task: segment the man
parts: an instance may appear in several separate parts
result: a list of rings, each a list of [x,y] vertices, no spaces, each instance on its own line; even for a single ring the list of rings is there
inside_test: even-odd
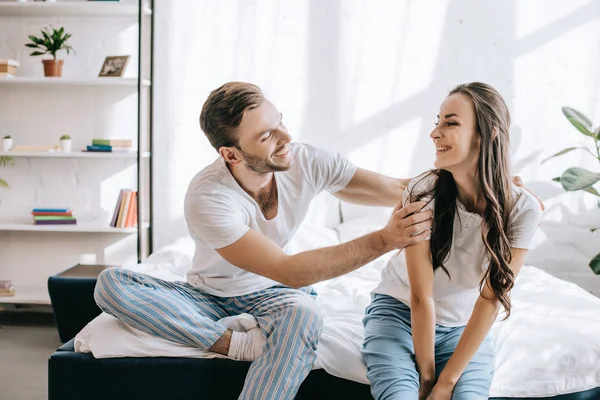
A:
[[[280,113],[255,84],[229,82],[210,93],[201,111],[200,126],[220,157],[191,180],[185,200],[185,215],[190,234],[196,246],[192,269],[188,272],[187,283],[167,282],[120,268],[107,269],[100,275],[95,293],[96,302],[102,310],[139,329],[185,345],[194,346],[223,354],[235,359],[253,361],[239,399],[292,399],[312,367],[323,322],[309,285],[348,273],[392,250],[400,249],[424,240],[431,225],[431,212],[418,212],[425,204],[417,202],[399,210],[400,199],[408,180],[395,179],[355,167],[344,156],[303,144],[293,143]],[[304,219],[312,199],[324,190],[345,201],[367,205],[395,207],[385,228],[340,245],[294,254],[286,254],[285,248]],[[248,312],[255,317],[260,327],[244,332],[235,332],[216,322],[225,317]]]

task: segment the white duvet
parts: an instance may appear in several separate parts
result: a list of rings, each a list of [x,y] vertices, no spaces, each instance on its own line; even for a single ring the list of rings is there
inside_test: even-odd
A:
[[[525,266],[512,293],[513,311],[510,320],[496,323],[492,330],[496,348],[496,368],[491,390],[492,397],[539,397],[578,392],[600,386],[600,300],[575,285],[558,279],[532,266]],[[318,346],[315,369],[322,368],[332,375],[363,383],[368,383],[360,351],[363,336],[362,317],[369,300],[369,292],[377,283],[389,254],[348,275],[315,285],[324,319],[323,333]],[[188,357],[205,358],[222,356],[169,342],[127,326],[107,314],[103,313],[85,327],[75,338],[75,350],[81,352],[90,352],[97,358],[124,357]],[[168,280],[182,280],[191,262],[192,244],[187,240],[157,251],[143,263],[124,267]],[[303,227],[296,237],[294,252],[349,240],[374,229],[359,221],[340,225],[337,229]],[[236,330],[245,329],[257,323],[249,314],[225,319],[224,323]]]

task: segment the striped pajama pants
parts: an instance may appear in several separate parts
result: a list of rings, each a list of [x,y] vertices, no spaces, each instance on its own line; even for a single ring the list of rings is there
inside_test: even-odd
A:
[[[234,297],[220,297],[209,295],[184,282],[169,282],[121,268],[110,268],[100,273],[95,290],[95,301],[102,310],[132,327],[178,343],[207,350],[225,333],[226,328],[217,322],[220,318],[247,313],[254,316],[267,340],[264,354],[252,362],[239,398],[246,400],[274,399],[278,400],[294,398],[301,384],[310,371],[316,358],[315,353],[322,326],[322,319],[315,300],[311,295],[316,295],[315,291],[291,289],[285,286],[276,286],[245,295]]]

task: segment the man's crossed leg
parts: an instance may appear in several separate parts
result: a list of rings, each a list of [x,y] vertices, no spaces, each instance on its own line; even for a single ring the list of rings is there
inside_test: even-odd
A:
[[[245,341],[252,339],[251,335],[235,337],[227,344],[232,332],[216,321],[225,317],[245,313],[253,315],[266,339],[264,354],[253,361],[246,378],[240,398],[245,400],[274,399],[290,399],[294,397],[301,384],[310,371],[316,358],[315,352],[322,327],[322,320],[315,299],[305,291],[278,286],[237,297],[219,297],[206,294],[186,283],[165,281],[143,274],[135,273],[122,268],[112,268],[101,272],[95,291],[95,300],[103,311],[140,330],[183,344],[248,359],[253,358],[252,354],[261,352],[252,349],[256,342],[249,344]],[[239,348],[245,345],[246,351]]]

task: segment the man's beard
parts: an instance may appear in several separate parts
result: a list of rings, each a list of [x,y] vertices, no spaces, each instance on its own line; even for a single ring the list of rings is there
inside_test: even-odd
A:
[[[276,172],[285,171],[290,168],[291,164],[285,165],[278,165],[273,163],[268,159],[264,159],[258,156],[253,155],[245,152],[238,147],[238,149],[242,154],[246,163],[248,169],[260,175],[265,174],[272,172]]]

